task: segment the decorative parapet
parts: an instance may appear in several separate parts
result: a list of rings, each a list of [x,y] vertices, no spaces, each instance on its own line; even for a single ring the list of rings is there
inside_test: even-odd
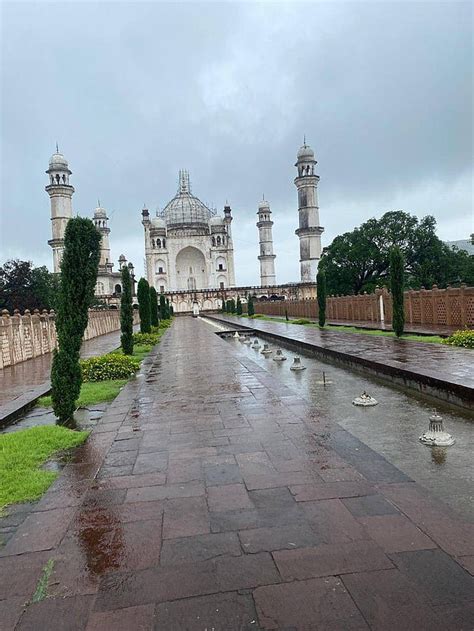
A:
[[[436,325],[456,327],[474,327],[474,287],[461,286],[454,288],[449,286],[445,289],[439,289],[435,284],[431,289],[409,290],[404,293],[405,315],[406,324],[421,325]],[[377,323],[392,321],[392,298],[390,293],[385,287],[370,294],[343,296],[331,296],[327,297],[326,319],[339,321]],[[287,312],[289,317],[306,318],[318,318],[318,302],[312,298],[308,300],[287,300],[280,302],[254,302],[255,313],[282,316]]]
[[[22,316],[17,309],[11,316],[7,310],[2,310],[0,320],[0,369],[52,352],[57,345],[57,340],[55,324],[55,314],[53,310],[40,312],[36,310],[32,313],[27,309]],[[116,309],[108,310],[90,310],[88,324],[84,336],[85,341],[120,329],[120,311]],[[134,310],[134,324],[139,323],[138,312]]]

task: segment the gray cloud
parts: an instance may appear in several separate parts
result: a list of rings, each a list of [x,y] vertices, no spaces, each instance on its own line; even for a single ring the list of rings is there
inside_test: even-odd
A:
[[[4,3],[2,7],[2,258],[16,256],[50,264],[49,200],[45,190],[47,162],[57,140],[69,160],[75,189],[74,209],[81,214],[90,214],[98,197],[111,214],[111,243],[115,259],[123,251],[141,268],[143,253],[140,209],[145,201],[151,210],[164,205],[175,193],[178,168],[190,169],[194,193],[220,209],[228,198],[233,208],[238,283],[258,283],[256,210],[263,191],[272,204],[278,281],[298,280],[298,242],[294,232],[297,222],[294,158],[305,132],[319,159],[321,220],[325,245],[337,234],[387,210],[400,208],[421,215],[432,213],[437,219],[442,239],[466,238],[472,230],[472,11],[470,3],[223,3],[107,3]]]

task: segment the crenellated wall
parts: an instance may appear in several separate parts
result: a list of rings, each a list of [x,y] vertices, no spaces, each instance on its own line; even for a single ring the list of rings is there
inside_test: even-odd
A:
[[[474,327],[474,287],[461,286],[454,288],[440,289],[436,286],[429,290],[409,290],[404,293],[405,319],[406,324],[421,325],[436,325],[456,327]],[[385,289],[377,289],[376,293],[346,296],[331,296],[327,297],[326,316],[327,321],[337,321],[379,323],[383,320],[389,324],[392,320],[392,295]],[[285,317],[285,311],[290,318],[301,318],[316,319],[318,315],[318,306],[316,299],[296,300],[254,302],[255,313]]]
[[[22,316],[17,309],[12,316],[4,309],[0,318],[0,369],[9,366],[14,365],[32,358],[49,353],[56,347],[57,341],[54,310],[49,313],[45,309],[41,314],[37,309],[33,314],[27,309]],[[90,310],[89,315],[89,320],[84,336],[85,341],[120,329],[120,310]],[[134,311],[134,324],[139,323],[138,311]]]

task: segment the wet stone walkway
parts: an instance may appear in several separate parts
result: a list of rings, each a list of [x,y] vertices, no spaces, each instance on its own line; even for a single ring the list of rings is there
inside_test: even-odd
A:
[[[54,484],[0,553],[0,629],[5,630],[167,631],[340,630],[468,630],[474,627],[474,528],[428,496],[425,490],[336,424],[332,424],[275,377],[218,337],[208,323],[190,318],[177,318],[147,362],[143,375],[127,385]],[[30,603],[45,565],[51,569],[41,601]]]
[[[0,370],[0,427],[8,422],[9,418],[38,398],[50,391],[50,376],[52,357],[52,352]],[[120,345],[120,330],[83,342],[81,350],[81,357],[85,358],[110,352]]]
[[[424,393],[431,394],[474,411],[474,355],[472,350],[438,344],[385,337],[376,337],[357,333],[341,332],[291,324],[254,319],[240,318],[223,314],[211,314],[211,318],[236,326],[253,329],[257,332],[271,336],[284,342],[288,340],[306,350],[324,355],[334,360],[340,360],[347,365],[360,366],[374,374],[384,375],[398,383],[413,387]]]

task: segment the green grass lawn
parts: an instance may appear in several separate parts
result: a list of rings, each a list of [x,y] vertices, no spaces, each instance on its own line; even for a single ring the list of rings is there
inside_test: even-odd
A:
[[[388,337],[396,337],[394,332],[375,329],[371,329],[359,328],[351,326],[337,325],[326,325],[323,330],[331,330],[343,332]],[[401,339],[422,342],[437,343],[441,344],[445,338],[440,336],[430,335],[404,334]],[[311,322],[304,324],[300,324],[294,320],[286,320],[285,318],[277,317],[271,317],[259,314],[257,319],[276,322],[286,322],[290,324],[295,324],[299,326],[306,326],[318,328],[320,327],[316,322]],[[245,314],[243,317],[253,319]]]
[[[121,379],[119,380],[109,380],[98,382],[83,382],[81,389],[79,398],[77,402],[77,407],[86,407],[94,404],[112,401],[119,393],[122,387],[127,383],[127,379]],[[51,396],[43,396],[37,402],[37,404],[43,407],[52,407],[52,403]]]
[[[55,472],[43,470],[39,467],[54,454],[72,448],[81,444],[86,440],[88,432],[79,432],[55,425],[50,425],[30,428],[25,430],[0,435],[0,511],[8,504],[38,499],[47,489],[59,474]]]

